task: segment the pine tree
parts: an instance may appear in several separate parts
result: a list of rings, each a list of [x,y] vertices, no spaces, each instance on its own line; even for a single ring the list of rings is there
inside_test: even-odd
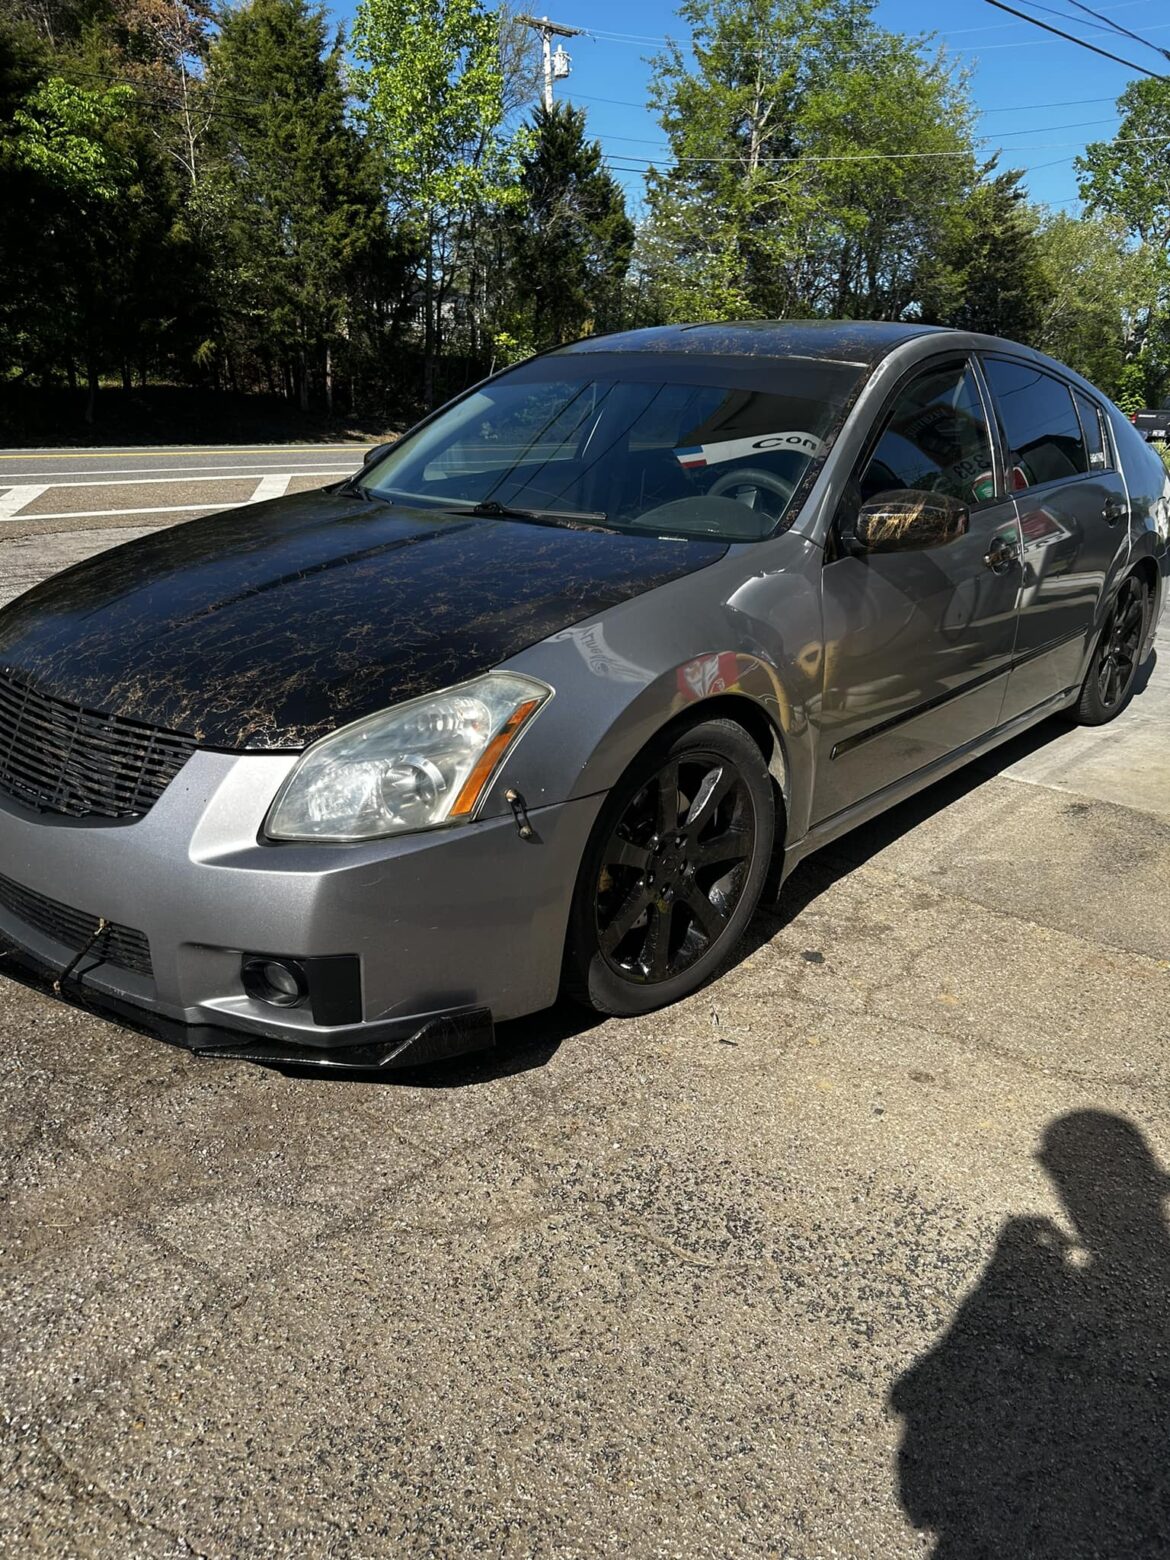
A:
[[[541,105],[534,114],[530,149],[521,156],[520,182],[526,202],[508,223],[519,313],[528,326],[528,339],[538,349],[577,337],[587,331],[610,329],[619,319],[622,285],[629,267],[634,235],[621,187],[604,166],[599,143],[586,140],[584,111],[560,104],[550,110]]]
[[[957,212],[945,240],[921,265],[921,314],[925,321],[1031,342],[1040,325],[1045,284],[1041,263],[1037,215],[1028,205],[1019,170],[998,173],[977,185]]]
[[[224,13],[209,59],[208,89],[217,106],[211,135],[215,158],[205,197],[222,214],[215,279],[223,300],[226,378],[235,385],[261,371],[306,408],[315,386],[332,406],[336,354],[349,335],[349,284],[383,234],[383,222],[361,143],[347,122],[341,39],[329,40],[324,9],[298,0],[254,0]]]

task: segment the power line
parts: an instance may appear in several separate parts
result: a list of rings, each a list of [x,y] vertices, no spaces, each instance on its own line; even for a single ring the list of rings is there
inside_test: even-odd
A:
[[[975,155],[969,150],[913,152],[872,152],[837,154],[804,154],[794,157],[761,159],[756,166],[763,167],[826,163],[891,161],[922,161],[946,159],[973,159]],[[676,163],[711,165],[742,165],[744,157],[685,156],[672,159]],[[1169,137],[1162,135],[1112,138],[1112,145],[1159,143],[1165,145]],[[1050,150],[1065,147],[1081,147],[1079,142],[1042,143],[1010,149],[1016,151]],[[631,168],[624,171],[644,171],[657,166],[652,159],[637,158],[634,154],[615,153],[611,155],[628,162],[642,164],[642,170]],[[1081,154],[1077,150],[1069,158],[1056,161],[1073,160]]]
[[[1112,94],[1104,97],[1072,100],[1066,100],[1041,104],[1004,105],[993,108],[977,110],[980,118],[992,113],[1011,112],[1020,112],[1068,106],[1085,106],[1105,102],[1116,102],[1116,95]]]
[[[1015,105],[1002,105],[991,108],[976,110],[979,118],[994,113],[1039,111],[1052,108],[1074,106],[1086,106],[1106,102],[1116,102],[1116,93],[1104,96],[1042,103],[1030,103]],[[634,100],[620,100],[577,92],[570,94],[577,101],[643,109],[647,107],[647,103]]]
[[[947,37],[952,37],[990,31],[1014,30],[1014,23],[986,24],[980,26],[958,29],[945,29],[940,32],[938,36]],[[1126,9],[1131,9],[1136,5],[1146,4],[1148,0],[1122,0],[1122,4],[1106,8],[1111,11]],[[1047,6],[1036,4],[1033,8],[1049,11],[1053,14],[1059,14]]]
[[[1109,52],[1088,41],[1054,27],[1038,18],[1018,10],[1000,0],[985,0],[988,4],[1061,38],[1072,42],[1101,56],[1154,79],[1167,79],[1159,73]]]
[[[1114,31],[1133,40],[1170,60],[1170,51],[1150,41],[1141,35],[1120,25],[1078,0],[1069,0],[1077,9],[1098,20],[1103,22]]]
[[[1104,119],[1051,126],[1034,126],[1024,129],[973,136],[973,140],[978,142],[997,141],[1012,137],[1037,133],[1049,133],[1074,128],[1083,128],[1113,123],[1118,116],[1112,115]],[[596,132],[599,138],[648,145],[666,152],[670,151],[669,143],[656,139],[641,137],[635,137],[609,132]]]
[[[608,43],[620,43],[638,47],[659,46],[681,42],[668,35],[639,35],[592,28],[582,30],[585,35],[596,41]],[[1013,23],[958,29],[944,29],[939,31],[937,36],[944,39],[990,31],[1012,29]],[[978,52],[1030,46],[1040,40],[1029,40],[1019,42],[957,48],[955,52]],[[1026,0],[1033,8],[1054,16],[1067,18],[1068,14],[1033,0]],[[1110,28],[1125,32],[1102,13],[1092,12],[1104,26],[1097,30],[1104,31]],[[1012,15],[1043,26],[1027,13],[1011,11]],[[1126,5],[1109,8],[1119,10],[1136,3],[1143,3],[1143,0],[1126,0]],[[1128,34],[1141,42],[1148,44],[1148,40],[1139,37],[1135,34]],[[1074,37],[1071,41],[1084,42]],[[1058,34],[1064,38],[1072,35]],[[1011,7],[1002,7],[1007,11]],[[1154,24],[1159,27],[1166,24]],[[1078,0],[1071,0],[1075,5]],[[1156,44],[1148,46],[1157,48]]]

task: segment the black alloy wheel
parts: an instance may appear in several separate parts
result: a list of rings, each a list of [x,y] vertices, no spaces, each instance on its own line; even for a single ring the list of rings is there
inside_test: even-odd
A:
[[[1121,585],[1103,630],[1076,707],[1077,719],[1083,724],[1094,725],[1103,724],[1116,717],[1126,707],[1133,695],[1142,647],[1146,635],[1150,607],[1149,592],[1143,579],[1131,574]]]
[[[729,957],[758,904],[770,861],[775,831],[775,808],[770,777],[757,744],[734,721],[718,720],[696,725],[647,750],[615,789],[597,822],[577,885],[566,957],[566,989],[574,998],[601,1012],[628,1015],[647,1011],[682,998],[712,977]]]

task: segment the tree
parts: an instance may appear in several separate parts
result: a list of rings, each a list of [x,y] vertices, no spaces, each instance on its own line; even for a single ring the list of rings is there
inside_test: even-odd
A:
[[[1038,331],[1049,291],[1037,232],[1038,220],[1021,186],[1022,172],[1015,169],[984,178],[955,209],[949,229],[937,251],[922,262],[921,317],[928,322],[1030,342]]]
[[[1060,212],[1049,215],[1038,227],[1036,236],[1043,286],[1039,317],[1031,340],[1034,345],[1065,362],[1115,396],[1121,391],[1127,359],[1135,355],[1136,330],[1144,317],[1149,286],[1147,257],[1130,246],[1124,227],[1116,218],[1087,216],[1076,218]]]
[[[422,255],[419,282],[424,342],[424,401],[429,407],[435,399],[437,364],[454,290],[479,218],[521,200],[517,159],[522,142],[505,132],[504,74],[500,50],[500,16],[476,0],[359,0],[352,47],[360,66],[357,78],[363,100],[362,123],[378,156],[392,213]]]
[[[313,384],[321,385],[327,405],[332,408],[336,357],[349,335],[348,294],[354,274],[385,235],[375,185],[364,164],[364,149],[348,123],[340,38],[329,40],[323,7],[312,8],[303,0],[254,0],[224,13],[208,60],[207,89],[218,106],[210,134],[215,163],[207,175],[207,196],[222,214],[215,275],[223,305],[221,318],[228,379],[236,384],[255,371],[276,379],[307,409]]]
[[[1080,191],[1089,215],[1114,219],[1120,225],[1133,252],[1140,257],[1141,297],[1130,299],[1126,349],[1127,361],[1139,364],[1138,372],[1128,376],[1132,384],[1142,382],[1146,404],[1156,404],[1170,381],[1170,78],[1151,78],[1131,82],[1116,102],[1121,121],[1113,141],[1091,143],[1076,162]]]
[[[600,144],[586,140],[584,111],[560,104],[550,110],[541,105],[533,116],[531,146],[520,159],[520,182],[525,204],[514,209],[508,222],[515,295],[524,336],[538,349],[578,337],[589,329],[608,329],[619,319],[622,284],[630,263],[634,234],[621,187],[603,165]]]
[[[4,269],[14,272],[19,290],[14,301],[26,316],[20,351],[25,372],[65,367],[72,377],[75,359],[81,358],[87,381],[86,421],[93,421],[101,367],[113,357],[127,373],[145,324],[144,293],[139,262],[144,254],[153,256],[155,276],[167,274],[159,259],[166,248],[171,219],[164,179],[134,117],[135,92],[126,85],[86,90],[53,75],[39,84],[11,114],[12,133],[4,139],[0,160],[17,193],[18,220],[33,244],[31,252]]]
[[[662,312],[668,317],[795,313],[899,316],[916,302],[922,255],[935,252],[953,205],[964,197],[976,177],[965,88],[941,56],[928,54],[921,42],[886,32],[872,21],[870,0],[685,0],[678,14],[690,28],[693,64],[675,43],[659,58],[653,95],[671,150],[671,163],[649,174],[650,230],[641,238],[640,262],[650,269]]]

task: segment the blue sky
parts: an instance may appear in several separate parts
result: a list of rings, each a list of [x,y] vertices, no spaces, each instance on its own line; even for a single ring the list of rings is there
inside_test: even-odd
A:
[[[876,17],[887,28],[913,33],[930,32],[973,71],[972,94],[981,113],[980,130],[987,152],[1002,146],[1001,167],[1024,167],[1032,198],[1055,207],[1078,210],[1073,159],[1088,140],[1110,137],[1117,125],[1113,101],[1135,73],[1011,17],[979,0],[881,0]],[[684,36],[669,0],[546,0],[531,12],[588,29],[594,35],[565,41],[574,63],[570,80],[558,83],[558,96],[588,109],[589,125],[632,198],[641,199],[641,165],[662,152],[662,131],[644,105],[650,68],[645,59],[664,35]],[[1068,22],[1040,9],[1041,17],[1151,69],[1170,68],[1157,54],[1103,28],[1076,10],[1070,0],[1044,0]],[[1170,47],[1170,25],[1164,0],[1088,0],[1094,8],[1164,47]],[[1026,0],[1010,0],[1020,10]]]

